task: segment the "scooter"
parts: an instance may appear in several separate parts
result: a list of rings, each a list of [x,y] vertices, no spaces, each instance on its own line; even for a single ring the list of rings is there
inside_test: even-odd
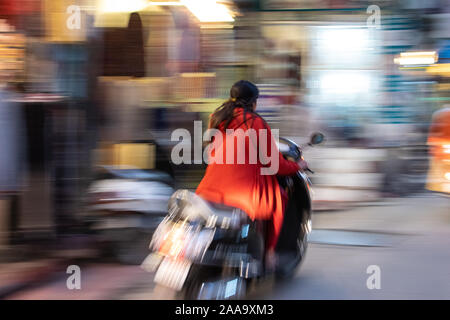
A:
[[[149,246],[152,251],[140,266],[148,272],[154,272],[154,281],[156,285],[153,293],[157,297],[166,296],[169,291],[169,298],[212,300],[237,299],[244,298],[252,284],[274,273],[277,278],[290,278],[304,259],[308,244],[307,238],[311,230],[311,182],[306,173],[298,171],[294,176],[279,177],[279,184],[289,192],[289,200],[276,249],[278,260],[275,270],[269,271],[265,264],[265,243],[268,221],[252,220],[242,210],[206,201],[194,193],[187,190],[178,190],[170,197],[167,215],[155,231]],[[302,158],[302,149],[306,146],[300,147],[289,139],[280,138],[279,149],[285,158],[296,161]],[[320,143],[325,139],[322,133],[314,133],[307,145],[312,146]],[[309,168],[307,172],[314,173]]]

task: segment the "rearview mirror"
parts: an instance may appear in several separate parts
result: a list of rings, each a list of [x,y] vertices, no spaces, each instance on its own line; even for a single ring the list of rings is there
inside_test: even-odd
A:
[[[322,133],[318,132],[311,134],[310,143],[312,145],[316,145],[322,143],[324,140],[324,135]]]

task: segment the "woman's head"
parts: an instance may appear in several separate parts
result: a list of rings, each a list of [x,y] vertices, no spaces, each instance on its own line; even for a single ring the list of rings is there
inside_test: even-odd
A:
[[[241,106],[245,109],[250,109],[250,108],[254,109],[257,100],[259,95],[259,91],[257,87],[252,83],[248,81],[244,80],[240,80],[234,84],[230,90],[230,97],[233,102],[237,102],[238,106]]]
[[[243,108],[244,111],[253,112],[256,107],[256,102],[259,95],[259,91],[257,87],[252,83],[248,81],[244,80],[240,80],[234,84],[230,90],[230,98],[224,103],[212,114],[211,118],[210,127],[213,128],[218,128],[220,124],[224,121],[226,121],[225,128],[226,128],[233,117],[235,108]]]

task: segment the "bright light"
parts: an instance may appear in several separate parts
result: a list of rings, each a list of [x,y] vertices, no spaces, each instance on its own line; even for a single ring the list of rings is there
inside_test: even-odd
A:
[[[233,25],[231,24],[218,24],[208,25],[204,24],[199,27],[202,29],[232,29],[233,27]]]
[[[450,180],[450,172],[446,172],[444,176],[447,180]]]
[[[405,52],[401,53],[399,57],[394,58],[394,63],[405,66],[410,65],[431,65],[437,62],[438,60],[438,56],[436,52],[435,51],[432,51],[428,52]]]
[[[327,52],[343,51],[347,53],[351,52],[365,50],[368,46],[368,37],[366,29],[338,28],[335,29],[327,29],[322,31],[321,37],[325,40],[323,43],[324,49]]]
[[[161,6],[181,6],[184,5],[180,2],[176,1],[170,1],[164,2],[166,1],[162,1],[160,2],[148,2],[148,5]]]
[[[98,7],[97,5],[99,11],[105,13],[134,12],[142,10],[148,6],[147,0],[99,0]]]
[[[184,6],[201,22],[232,22],[234,20],[228,9],[225,5],[216,3],[216,0],[191,0],[169,1],[157,1],[153,2],[146,0],[97,0],[98,2],[97,8],[100,13],[123,13],[140,11],[149,6]]]
[[[349,94],[369,92],[370,88],[370,76],[365,74],[359,73],[350,73],[339,72],[335,73],[331,73],[323,75],[320,79],[320,85],[321,89],[328,93]]]
[[[230,22],[234,21],[226,6],[222,4],[218,4],[215,0],[181,0],[182,3],[190,10],[193,15],[195,15],[200,22]]]
[[[450,155],[450,145],[443,145],[444,151],[444,153],[449,153]]]

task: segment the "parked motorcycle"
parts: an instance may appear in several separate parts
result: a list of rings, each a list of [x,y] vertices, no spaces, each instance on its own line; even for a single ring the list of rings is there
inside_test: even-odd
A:
[[[131,166],[99,166],[94,178],[88,189],[85,221],[89,224],[89,229],[98,236],[100,246],[106,256],[113,257],[123,264],[140,264],[148,252],[148,240],[165,216],[167,212],[167,204],[174,191],[173,186],[173,178],[169,173],[162,170],[169,162],[165,159],[157,159],[156,169],[144,169]]]
[[[274,271],[269,271],[265,265],[265,244],[268,222],[259,220],[252,221],[243,210],[206,201],[194,193],[187,190],[177,190],[169,200],[168,213],[155,232],[150,243],[151,254],[142,262],[142,268],[150,272],[155,272],[154,281],[157,285],[154,292],[155,296],[188,299],[240,299],[246,295],[251,284],[260,281],[272,272],[279,278],[287,278],[293,275],[304,258],[307,247],[307,237],[311,230],[311,199],[310,194],[311,182],[306,173],[298,171],[295,176],[279,177],[280,185],[289,192],[289,200],[276,250],[279,260]],[[289,139],[280,138],[279,148],[284,157],[296,161],[302,157],[302,149]],[[307,145],[311,146],[319,144],[325,139],[322,133],[314,133]]]

